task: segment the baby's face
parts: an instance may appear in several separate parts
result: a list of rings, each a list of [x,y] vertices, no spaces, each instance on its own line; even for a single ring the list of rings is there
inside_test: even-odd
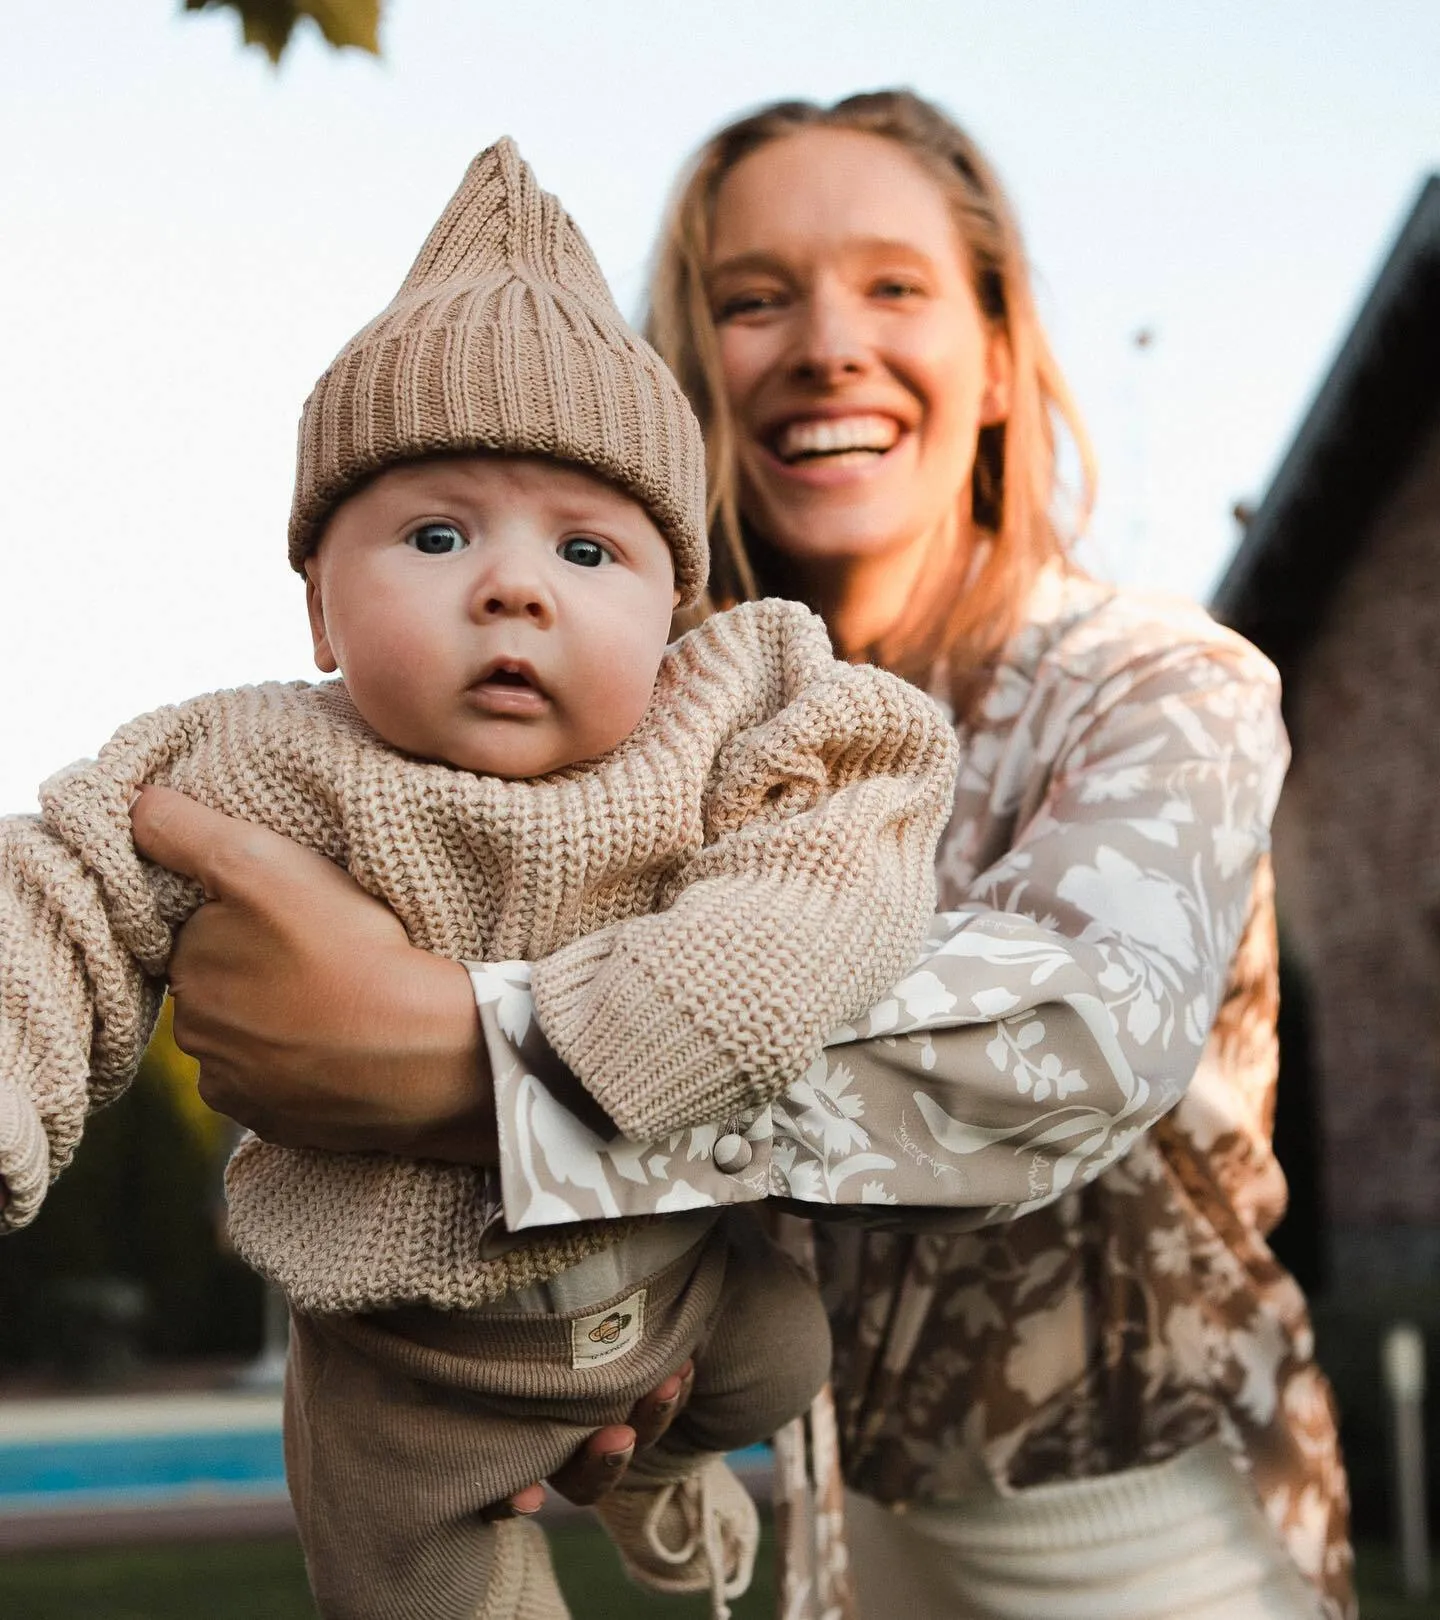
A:
[[[634,730],[648,706],[676,600],[671,549],[643,506],[604,481],[574,467],[532,457],[468,455],[402,465],[385,471],[337,507],[305,572],[317,666],[342,673],[356,708],[386,741],[414,755],[509,779],[536,776],[608,752]]]

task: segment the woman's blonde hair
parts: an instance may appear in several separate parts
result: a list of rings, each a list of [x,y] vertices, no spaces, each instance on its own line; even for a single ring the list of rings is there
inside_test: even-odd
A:
[[[1095,479],[1089,439],[1036,315],[1021,235],[1000,182],[975,143],[939,109],[907,90],[887,90],[851,96],[828,108],[799,100],[772,104],[721,129],[703,145],[673,197],[654,261],[645,331],[675,373],[700,419],[707,445],[712,597],[723,605],[764,594],[801,595],[783,558],[745,522],[740,509],[733,427],[723,387],[716,329],[705,283],[715,202],[722,180],[741,159],[775,139],[813,128],[859,131],[892,140],[916,157],[949,200],[973,272],[973,290],[982,313],[1008,344],[1013,374],[1007,419],[979,432],[971,492],[973,521],[990,543],[972,578],[954,577],[955,567],[970,568],[968,557],[946,565],[952,575],[917,594],[917,608],[864,655],[922,684],[944,667],[958,714],[971,712],[1005,643],[1017,626],[1033,581],[1047,562],[1064,558],[1089,513]],[[1057,420],[1067,430],[1079,460],[1080,484],[1068,524],[1057,519]]]

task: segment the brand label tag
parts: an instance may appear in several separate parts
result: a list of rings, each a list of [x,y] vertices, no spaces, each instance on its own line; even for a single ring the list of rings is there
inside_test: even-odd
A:
[[[640,1343],[640,1334],[645,1326],[645,1289],[638,1289],[607,1311],[597,1311],[587,1317],[576,1317],[570,1325],[570,1367],[598,1367],[609,1361],[616,1361]]]
[[[643,1329],[646,1290],[642,1288],[609,1309],[572,1320],[572,1368],[578,1368],[604,1364],[623,1356],[638,1342]]]

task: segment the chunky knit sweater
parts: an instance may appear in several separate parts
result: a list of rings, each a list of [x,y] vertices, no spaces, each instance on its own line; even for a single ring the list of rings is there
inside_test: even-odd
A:
[[[175,930],[202,900],[195,885],[140,860],[131,841],[127,807],[139,783],[167,783],[224,812],[273,828],[325,853],[395,911],[415,945],[460,960],[530,959],[537,1003],[560,1056],[595,1080],[591,1090],[620,1132],[644,1142],[769,1101],[805,1072],[831,1029],[870,1007],[912,962],[934,908],[933,851],[950,806],[957,746],[942,714],[928,699],[883,671],[836,662],[820,621],[794,604],[766,600],[712,618],[668,650],[641,727],[607,757],[530,781],[487,778],[397,753],[369,730],[340,683],[267,685],[201,697],[132,721],[92,760],[66,769],[42,787],[40,816],[0,821],[0,1171],[10,1192],[0,1228],[24,1225],[75,1148],[88,1110],[118,1093],[133,1076],[159,1006]],[[287,1149],[248,1138],[228,1172],[231,1232],[239,1250],[306,1311],[353,1311],[406,1302],[469,1307],[546,1277],[617,1240],[630,1223],[596,1222],[514,1238],[496,1230],[496,1202],[483,1171],[436,1162]]]

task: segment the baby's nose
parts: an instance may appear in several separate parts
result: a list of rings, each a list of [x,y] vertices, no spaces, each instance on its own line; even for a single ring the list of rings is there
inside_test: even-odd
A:
[[[520,616],[543,621],[550,613],[549,594],[536,571],[521,564],[498,564],[479,584],[475,595],[473,611],[481,618]]]

